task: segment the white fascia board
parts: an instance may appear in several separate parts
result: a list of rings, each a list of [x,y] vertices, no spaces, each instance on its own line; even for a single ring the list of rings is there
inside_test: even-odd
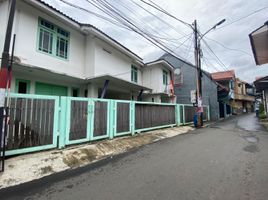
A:
[[[84,33],[84,31],[89,33],[102,40],[111,45],[115,48],[129,57],[133,59],[134,59],[135,62],[141,65],[143,65],[142,59],[137,56],[126,49],[122,46],[111,39],[104,34],[94,28],[95,27],[82,26],[82,30]]]
[[[159,60],[157,61],[156,61],[145,64],[145,66],[152,66],[158,64],[162,64],[168,69],[172,71],[174,71],[174,67],[167,62],[163,60]]]

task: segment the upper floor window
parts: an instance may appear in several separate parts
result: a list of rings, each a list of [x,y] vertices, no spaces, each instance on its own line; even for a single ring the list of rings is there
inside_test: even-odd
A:
[[[234,81],[232,80],[230,80],[230,87],[233,91],[234,87]]]
[[[51,23],[41,18],[39,18],[38,33],[39,38],[38,39],[38,50],[45,53],[65,59],[68,59],[69,44],[70,36],[69,32],[66,31],[59,27],[58,27]]]
[[[138,71],[137,66],[136,68],[133,64],[131,67],[131,81],[137,83],[138,81]]]
[[[168,85],[168,72],[164,70],[163,71],[163,83],[164,85]]]

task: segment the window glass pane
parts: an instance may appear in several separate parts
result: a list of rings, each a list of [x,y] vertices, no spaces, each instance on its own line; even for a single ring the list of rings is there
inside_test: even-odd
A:
[[[40,29],[39,38],[39,50],[42,50],[43,34],[43,33]]]
[[[53,34],[48,31],[44,30],[45,29],[40,29],[39,40],[39,50],[44,52],[49,53],[51,54],[52,52],[53,38]]]
[[[167,81],[168,83],[167,78],[167,72],[163,70],[163,84],[166,85],[167,85]]]
[[[138,75],[137,68],[134,66],[132,66],[131,69],[131,80],[132,82],[136,82],[136,84],[138,79]]]
[[[45,27],[49,29],[54,30],[54,25],[43,19],[42,18],[40,24]]]
[[[63,30],[63,29],[58,28],[58,31],[57,32],[61,35],[67,37],[69,37],[69,33],[68,32]]]
[[[58,37],[57,38],[57,53],[56,55],[62,58],[63,58],[67,59],[68,51],[68,41],[65,39]]]

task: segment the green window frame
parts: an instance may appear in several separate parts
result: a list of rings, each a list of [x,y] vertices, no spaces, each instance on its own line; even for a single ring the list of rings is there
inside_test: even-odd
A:
[[[42,18],[40,16],[38,24],[38,40],[37,47],[38,51],[46,54],[54,56],[61,59],[68,60],[69,55],[70,37],[70,33],[67,31]]]
[[[137,83],[138,81],[138,70],[136,66],[132,65],[131,68],[131,81]]]
[[[28,80],[20,79],[16,79],[15,86],[15,92],[18,93],[29,94],[30,92],[30,86],[31,82]],[[21,82],[22,84],[26,84],[26,90],[25,92],[21,92],[20,90],[20,86]]]
[[[163,83],[164,85],[168,85],[168,72],[165,70],[163,70]]]

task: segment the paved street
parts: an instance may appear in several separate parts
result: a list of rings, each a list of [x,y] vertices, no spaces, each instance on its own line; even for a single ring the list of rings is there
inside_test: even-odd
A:
[[[268,135],[257,122],[253,114],[236,117],[214,124],[209,127],[197,130],[189,134],[182,135],[155,143],[144,147],[121,156],[103,161],[97,164],[52,176],[47,178],[17,187],[0,191],[0,199],[29,199],[78,200],[82,199],[107,200],[147,200],[151,199],[160,200],[212,200],[216,199],[229,200],[266,200],[268,197],[268,161],[267,157],[268,153]]]

